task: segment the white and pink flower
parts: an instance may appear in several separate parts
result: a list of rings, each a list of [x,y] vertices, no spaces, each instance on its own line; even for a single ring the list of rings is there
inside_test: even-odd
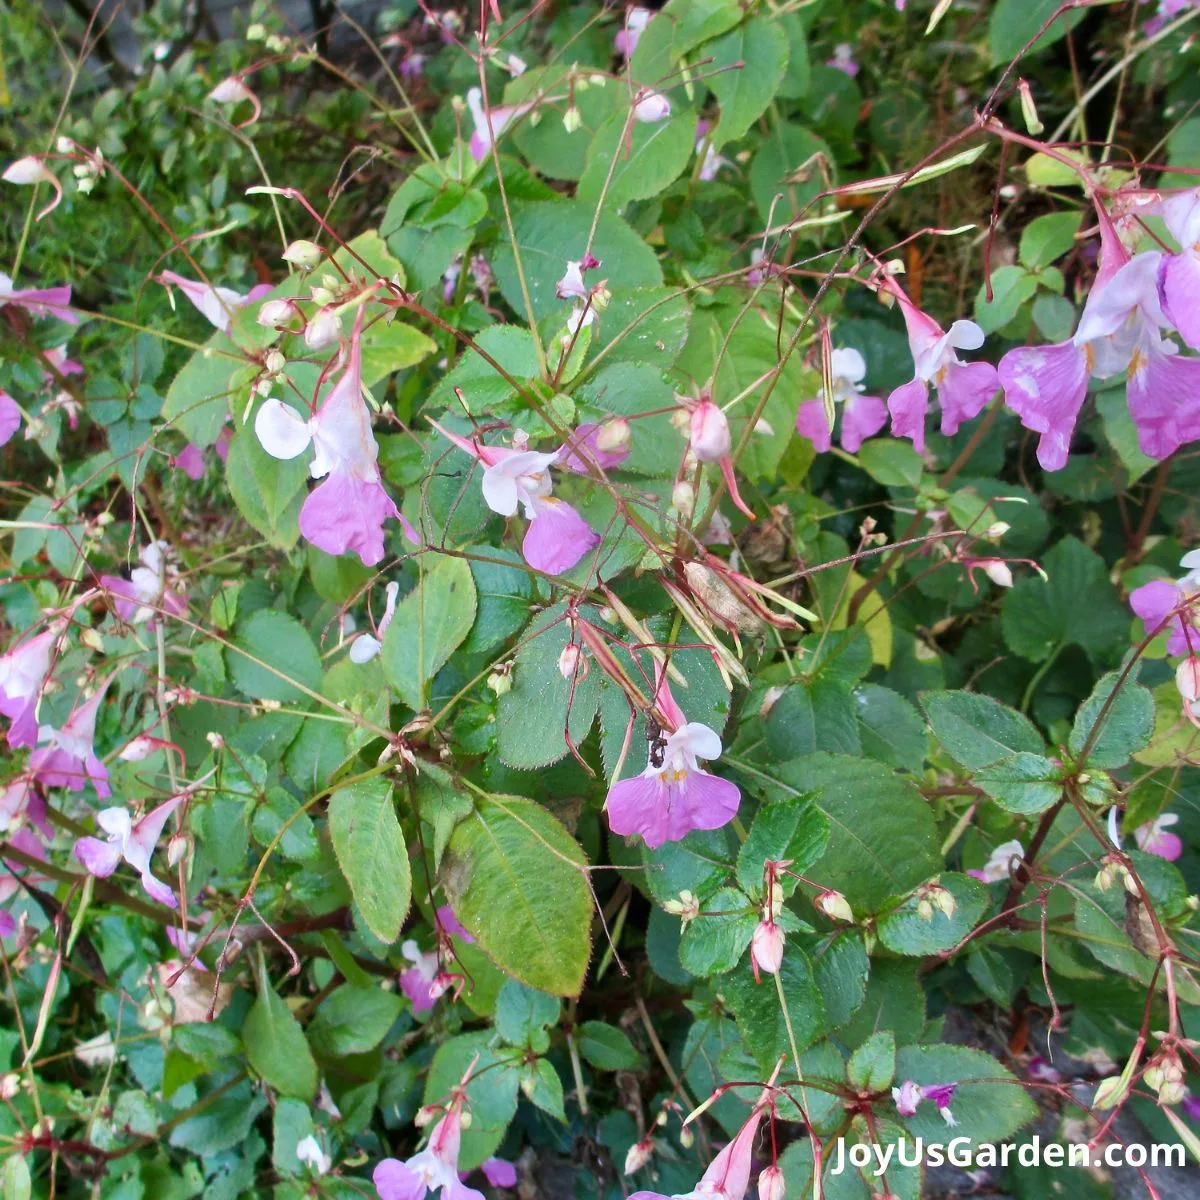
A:
[[[1177,860],[1183,853],[1183,843],[1178,835],[1168,830],[1180,821],[1176,813],[1163,813],[1151,821],[1143,824],[1135,829],[1134,836],[1138,848],[1144,852],[1172,862]]]
[[[108,687],[115,676],[110,675],[90,698],[76,705],[61,728],[41,724],[37,731],[38,748],[33,751],[29,762],[31,774],[45,787],[64,787],[72,791],[81,791],[90,781],[101,799],[111,795],[108,779],[108,769],[95,753],[94,743],[96,721]]]
[[[153,875],[150,868],[150,862],[167,820],[185,798],[185,793],[180,793],[152,810],[135,823],[125,807],[110,807],[97,814],[97,823],[108,836],[106,841],[91,837],[80,838],[74,845],[74,855],[91,875],[102,878],[110,877],[122,860],[139,872],[144,890],[154,899],[172,908],[177,907],[178,902],[172,890]]]
[[[59,628],[52,625],[42,632],[14,646],[0,658],[0,712],[12,722],[7,736],[9,746],[13,748],[36,745],[38,732],[37,709],[50,669]]]
[[[406,1160],[386,1158],[376,1166],[372,1178],[380,1200],[424,1200],[430,1191],[439,1191],[441,1200],[486,1200],[482,1193],[465,1185],[459,1178],[458,1163],[461,1142],[463,1098],[460,1093],[454,1099],[444,1115],[434,1127],[427,1147]]]
[[[22,308],[35,317],[51,316],[66,323],[79,324],[81,318],[70,308],[71,298],[71,286],[63,286],[41,289],[14,289],[11,277],[0,272],[0,307],[9,304]]]
[[[186,612],[186,596],[172,586],[174,581],[169,570],[172,551],[169,543],[159,540],[145,546],[139,553],[140,565],[131,571],[129,579],[114,575],[102,575],[99,582],[115,599],[115,610],[120,619],[130,624],[146,623],[152,630],[159,615],[178,616]]]
[[[880,431],[887,422],[887,409],[882,399],[866,395],[863,383],[867,370],[866,364],[860,352],[853,348],[837,348],[830,354],[830,369],[833,381],[833,403],[842,407],[841,445],[849,454],[857,453],[863,442]],[[816,399],[801,404],[796,417],[796,430],[811,442],[818,452],[827,452],[832,446],[832,429],[828,420],[822,391]]]
[[[269,284],[257,285],[245,294],[226,287],[211,285],[205,282],[187,279],[171,271],[163,271],[156,279],[167,288],[177,287],[200,313],[218,330],[228,333],[234,316],[238,309],[270,292],[273,286]]]

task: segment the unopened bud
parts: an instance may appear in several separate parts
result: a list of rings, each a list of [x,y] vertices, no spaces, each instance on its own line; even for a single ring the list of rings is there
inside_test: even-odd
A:
[[[1182,698],[1189,703],[1194,702],[1200,694],[1200,659],[1190,655],[1180,663],[1176,673],[1176,686]]]
[[[657,123],[668,117],[671,112],[671,105],[668,99],[660,93],[653,91],[647,91],[634,106],[634,118],[640,122],[647,123]]]
[[[668,1122],[668,1113],[664,1110],[658,1113],[655,1119],[655,1125],[661,1128],[666,1126]]]
[[[206,739],[212,749],[217,750],[223,749],[225,744],[223,737],[219,732],[213,731],[209,731],[206,735]]]
[[[1022,115],[1028,132],[1035,136],[1044,132],[1044,125],[1040,120],[1029,84],[1024,78],[1018,81],[1018,91]]]
[[[422,1106],[417,1112],[413,1120],[414,1125],[418,1128],[423,1128],[429,1125],[440,1116],[440,1110],[435,1106]]]
[[[814,900],[814,906],[828,917],[832,919],[850,923],[854,920],[852,909],[844,895],[837,891],[830,889],[819,894]]]
[[[602,423],[596,434],[596,446],[602,452],[619,454],[627,451],[631,445],[632,432],[629,422],[621,418],[615,418]]]
[[[758,1181],[758,1192],[759,1200],[785,1200],[786,1193],[784,1176],[780,1168],[775,1164],[761,1171]]]
[[[699,900],[689,889],[680,891],[678,898],[673,900],[668,900],[663,903],[663,908],[667,913],[681,917],[685,928],[688,923],[699,916],[700,908]]]
[[[688,481],[682,480],[674,485],[672,492],[672,508],[685,518],[690,516],[694,509],[696,501],[695,487]]]
[[[751,947],[751,963],[755,970],[773,975],[777,974],[781,967],[785,940],[784,931],[772,920],[764,920],[757,925],[752,936]]]
[[[982,561],[981,565],[988,578],[999,587],[1010,588],[1014,585],[1011,570],[1006,562],[1000,559],[991,559]]]
[[[10,1100],[16,1096],[20,1090],[21,1080],[19,1075],[13,1071],[4,1075],[0,1080],[0,1099],[6,1100]]]
[[[316,285],[311,288],[309,297],[313,303],[321,307],[332,305],[336,301],[336,296],[334,290],[328,287],[321,285]]]
[[[648,1163],[653,1154],[654,1148],[653,1140],[648,1137],[630,1146],[626,1156],[624,1166],[624,1174],[628,1176],[634,1174]]]
[[[920,919],[927,922],[932,922],[934,911],[933,906],[928,899],[921,899],[918,903],[917,911]]]
[[[465,1130],[470,1128],[473,1118],[469,1109],[464,1108],[460,1114],[460,1127]]]
[[[321,308],[305,328],[304,339],[309,349],[322,349],[338,341],[341,336],[341,323],[337,314],[332,308]]]
[[[314,267],[321,261],[323,254],[322,248],[310,240],[300,239],[289,244],[283,252],[282,257],[286,262],[302,268],[309,269]]]
[[[1011,527],[1009,523],[1004,521],[994,521],[986,530],[985,536],[988,540],[997,541],[1004,537]]]
[[[694,1143],[695,1135],[690,1127],[685,1127],[680,1130],[678,1137],[680,1145],[685,1149],[690,1149]]]
[[[487,683],[488,688],[498,697],[508,693],[512,687],[512,681],[510,675],[506,672],[495,671],[488,676]]]
[[[565,646],[559,657],[558,670],[565,680],[575,678],[581,681],[587,677],[589,666],[588,658],[582,656],[580,647],[573,643]]]
[[[258,325],[266,327],[276,327],[290,323],[297,311],[297,307],[292,300],[284,298],[277,298],[263,303],[256,318]]]
[[[80,635],[80,641],[89,648],[97,653],[104,653],[104,643],[101,634],[96,630],[92,628],[85,628]]]
[[[190,839],[186,834],[176,833],[169,839],[167,853],[168,865],[172,867],[177,866],[186,856],[190,847]]]
[[[581,115],[579,110],[576,106],[570,105],[564,114],[562,120],[563,128],[568,134],[572,134],[580,128],[582,123]]]

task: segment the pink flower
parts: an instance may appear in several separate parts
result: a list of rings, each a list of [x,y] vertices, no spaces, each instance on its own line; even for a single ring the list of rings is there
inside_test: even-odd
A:
[[[315,449],[309,475],[325,481],[307,496],[299,516],[300,531],[309,542],[333,556],[355,551],[365,566],[375,566],[384,556],[384,522],[390,517],[400,518],[403,533],[414,543],[419,540],[384,489],[378,465],[378,446],[372,431],[370,414],[362,397],[360,340],[364,313],[361,307],[349,345],[346,369],[320,409],[306,421],[279,399],[267,399],[256,414],[254,430],[265,451],[279,459],[294,459],[312,444]]]
[[[270,291],[272,286],[268,284],[256,285],[249,293],[243,294],[226,287],[216,287],[206,283],[187,279],[171,271],[163,271],[157,278],[160,283],[169,288],[173,286],[178,287],[198,311],[217,329],[228,333],[235,313],[240,308]]]
[[[892,431],[895,436],[909,438],[919,452],[925,449],[925,425],[930,385],[936,389],[941,408],[941,433],[953,436],[962,423],[978,415],[998,389],[996,368],[986,362],[964,363],[957,357],[956,350],[977,350],[984,344],[984,332],[974,321],[956,320],[946,332],[930,317],[915,306],[899,286],[889,277],[882,286],[899,302],[905,320],[915,371],[914,378],[891,393],[886,404],[892,418]]]
[[[883,428],[887,418],[887,409],[880,397],[861,395],[866,390],[862,382],[866,374],[866,364],[861,354],[853,348],[839,348],[832,351],[830,363],[833,378],[834,404],[841,403],[843,410],[841,444],[848,453],[857,453],[863,442]],[[832,446],[832,430],[827,419],[823,400],[820,393],[817,399],[801,404],[796,417],[796,430],[810,441],[818,452],[827,452]]]
[[[521,509],[529,522],[522,545],[522,554],[532,567],[548,574],[560,574],[571,569],[601,541],[572,506],[551,496],[552,484],[549,468],[560,460],[562,448],[553,452],[530,452],[520,441],[513,448],[492,446],[451,433],[435,422],[431,422],[438,431],[485,466],[481,483],[484,501],[492,511],[509,518]]]
[[[731,456],[731,434],[727,418],[723,410],[705,394],[698,401],[692,404],[689,432],[689,448],[698,461],[718,464],[731,499],[742,512],[754,520],[754,514],[740,497]]]
[[[1164,256],[1161,263],[1158,284],[1163,313],[1191,348],[1200,349],[1200,189],[1175,194],[1163,200],[1157,207],[1172,235],[1181,246],[1181,252]]]
[[[481,88],[476,87],[469,89],[466,99],[475,130],[469,141],[469,150],[475,162],[481,162],[490,155],[491,147],[513,120],[527,112],[533,107],[533,103],[528,103],[484,109]]]
[[[1192,551],[1182,557],[1181,564],[1188,572],[1178,581],[1156,579],[1134,590],[1129,597],[1130,605],[1136,615],[1141,618],[1147,635],[1155,634],[1163,627],[1169,629],[1167,653],[1173,656],[1187,653],[1199,640],[1194,633],[1194,612],[1188,609],[1175,613],[1195,592],[1200,591],[1200,551]]]
[[[1167,861],[1175,861],[1182,855],[1183,845],[1179,835],[1167,831],[1170,827],[1176,825],[1180,819],[1175,813],[1163,813],[1152,821],[1139,826],[1134,832],[1134,837],[1139,849],[1145,853],[1157,856]]]
[[[0,832],[16,829],[26,823],[36,826],[48,839],[53,837],[53,828],[49,823],[44,799],[33,785],[31,774],[26,773],[10,781],[0,792]]]
[[[69,324],[79,324],[81,318],[70,309],[71,287],[65,286],[42,289],[14,289],[11,277],[0,272],[0,307],[6,304],[13,304],[24,309],[35,317],[52,316]]]
[[[785,940],[784,932],[774,920],[768,918],[761,921],[756,927],[752,936],[750,951],[751,963],[756,979],[760,972],[773,975],[778,973],[781,967]]]
[[[204,448],[194,443],[189,443],[181,452],[172,459],[171,464],[174,468],[181,470],[193,481],[198,481],[203,477],[205,470],[205,457]]]
[[[722,747],[719,735],[702,723],[689,723],[671,694],[665,673],[658,667],[656,706],[662,729],[650,743],[647,767],[641,775],[614,783],[607,794],[606,807],[612,832],[625,836],[640,834],[649,848],[654,849],[669,841],[678,841],[693,831],[721,828],[734,818],[740,803],[740,791],[736,785],[699,769],[698,759],[713,761],[721,756]]]
[[[826,61],[826,66],[835,69],[840,70],[852,78],[859,73],[860,68],[853,56],[853,47],[848,43],[839,43],[835,48],[834,56]]]
[[[376,628],[376,634],[362,633],[352,643],[349,652],[349,658],[357,664],[364,664],[374,659],[382,650],[382,641],[394,616],[399,588],[399,583],[389,582],[385,588],[385,607],[384,612]]]
[[[437,908],[435,913],[436,921],[440,931],[445,934],[458,937],[467,944],[475,944],[476,939],[463,927],[449,905],[442,905]]]
[[[104,575],[100,577],[100,585],[116,597],[115,610],[120,619],[131,624],[146,623],[152,630],[160,613],[172,616],[182,615],[186,610],[186,599],[184,595],[171,589],[168,571],[168,559],[172,552],[168,542],[160,540],[144,546],[139,555],[140,566],[133,569],[128,580],[120,576]]]
[[[762,1116],[770,1105],[765,1092],[764,1099],[758,1103],[736,1137],[721,1150],[692,1192],[671,1197],[656,1192],[640,1191],[631,1195],[630,1200],[744,1200],[748,1189],[753,1160],[754,1146]]]
[[[631,444],[631,430],[628,422],[620,418],[612,418],[602,423],[586,423],[578,426],[562,449],[556,466],[582,474],[591,474],[593,463],[606,471],[618,466],[628,458]]]
[[[1150,458],[1163,459],[1185,444],[1200,439],[1200,359],[1180,356],[1176,343],[1164,340],[1156,328],[1146,324],[1139,343],[1132,351],[1128,368],[1127,405],[1138,431],[1139,449]]]
[[[185,797],[180,793],[148,813],[135,824],[125,807],[110,807],[97,814],[97,824],[109,835],[107,842],[91,837],[80,838],[74,845],[74,854],[90,874],[102,878],[110,877],[122,859],[140,873],[143,889],[154,899],[173,908],[178,906],[174,892],[151,873],[150,862],[167,820]]]
[[[732,162],[718,154],[708,137],[709,129],[709,123],[702,119],[697,122],[697,131],[695,145],[696,154],[703,156],[698,174],[699,181],[710,181],[716,179],[721,168],[735,166]]]
[[[946,1124],[952,1127],[957,1125],[949,1106],[958,1085],[955,1083],[931,1085],[923,1087],[908,1079],[898,1087],[891,1089],[898,1115],[905,1117],[914,1116],[920,1103],[924,1100],[933,1100]]]
[[[518,1177],[515,1165],[506,1160],[493,1157],[483,1162],[480,1168],[491,1186],[501,1188],[516,1188]]]
[[[36,711],[46,679],[49,673],[54,644],[59,631],[54,625],[41,633],[15,646],[0,658],[0,714],[9,717],[12,723],[8,733],[8,744],[13,748],[36,745],[38,733]]]
[[[4,391],[0,389],[0,446],[6,444],[15,434],[20,426],[23,416],[21,409],[13,398]]]
[[[6,904],[21,891],[21,878],[30,883],[45,882],[27,866],[14,860],[4,859],[4,867],[0,869],[0,904]],[[42,843],[29,829],[19,829],[7,839],[15,849],[44,862],[46,857]],[[17,930],[16,922],[7,911],[0,910],[0,937],[8,937]]]
[[[61,729],[41,724],[37,731],[38,748],[30,756],[30,769],[35,778],[46,787],[65,787],[72,791],[81,791],[90,780],[100,798],[106,798],[112,794],[108,784],[108,770],[95,754],[94,746],[95,728],[98,713],[108,687],[115,675],[110,675],[91,698],[74,708]]]
[[[655,14],[653,10],[640,6],[632,6],[625,11],[623,28],[614,36],[614,47],[627,61],[634,53],[642,33]]]
[[[1024,858],[1024,849],[1020,841],[1015,839],[996,846],[982,869],[969,869],[966,873],[988,884],[999,882],[1011,878],[1013,866]]]
[[[43,354],[44,360],[57,371],[60,376],[66,377],[84,374],[84,369],[81,364],[67,357],[67,350],[64,345],[47,350]],[[43,380],[47,382],[55,382],[55,376],[49,371],[43,371]]]
[[[402,972],[399,977],[400,987],[411,1002],[414,1014],[420,1014],[432,1010],[437,1000],[454,983],[455,977],[442,970],[440,951],[422,952],[415,941],[408,939],[401,945],[401,954],[413,965]],[[457,936],[467,944],[474,944],[475,940],[463,927],[449,906],[444,904],[436,910],[435,917],[439,947],[452,948],[451,937]]]
[[[482,1193],[461,1183],[458,1172],[462,1122],[462,1097],[456,1096],[446,1113],[433,1129],[428,1146],[407,1160],[385,1159],[376,1166],[372,1178],[380,1200],[424,1200],[429,1191],[440,1191],[441,1200],[486,1200]]]

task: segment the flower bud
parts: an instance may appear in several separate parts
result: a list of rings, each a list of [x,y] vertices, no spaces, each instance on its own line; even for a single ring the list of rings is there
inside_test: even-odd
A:
[[[657,123],[668,117],[671,112],[671,105],[668,99],[660,93],[653,91],[647,91],[637,102],[634,107],[634,115],[636,120],[645,123]]]
[[[10,1100],[18,1094],[21,1084],[21,1078],[17,1073],[13,1072],[4,1075],[0,1080],[0,1099],[5,1100]]]
[[[716,462],[730,453],[731,437],[727,419],[723,411],[709,399],[702,399],[693,410],[690,419],[690,448],[700,462]]]
[[[440,1110],[435,1106],[422,1106],[417,1112],[413,1120],[414,1125],[418,1128],[423,1128],[429,1125],[440,1116]]]
[[[589,660],[581,655],[581,649],[576,643],[565,646],[559,657],[558,668],[564,679],[576,678],[581,681],[586,678],[590,667]]]
[[[823,892],[814,898],[814,905],[829,918],[850,923],[854,920],[852,909],[843,894],[835,890],[830,889]]]
[[[678,899],[663,902],[663,908],[667,913],[681,917],[685,928],[688,923],[699,916],[700,906],[698,898],[689,890],[684,889],[679,894]]]
[[[760,971],[772,975],[777,974],[781,968],[785,937],[783,930],[772,919],[759,922],[752,935],[751,948],[751,963],[756,973]]]
[[[292,300],[284,298],[278,298],[265,302],[261,307],[256,318],[258,325],[266,327],[275,327],[288,324],[294,317],[298,308]]]
[[[690,1149],[694,1143],[695,1137],[693,1130],[689,1127],[685,1127],[680,1130],[678,1137],[681,1147],[685,1149]]]
[[[90,649],[97,653],[104,654],[104,643],[101,634],[96,630],[90,627],[84,629],[80,634],[80,641]]]
[[[1013,587],[1013,578],[1011,570],[1005,561],[998,559],[983,560],[981,565],[988,578],[999,587],[1008,588]]]
[[[579,110],[576,106],[571,105],[564,114],[562,120],[563,128],[568,134],[572,134],[580,128],[582,123],[581,115]]]
[[[1020,79],[1018,83],[1019,100],[1023,118],[1028,132],[1035,136],[1041,134],[1044,129],[1044,124],[1040,121],[1029,83],[1024,79]]]
[[[287,360],[284,354],[277,349],[273,349],[267,353],[265,361],[266,370],[273,375],[278,375],[283,371],[287,364]]]
[[[341,323],[336,311],[327,307],[319,310],[305,328],[304,340],[309,349],[319,350],[337,342],[341,336]]]
[[[169,839],[167,851],[168,866],[174,867],[184,860],[190,848],[190,839],[186,834],[176,833]]]
[[[622,418],[614,418],[601,424],[596,434],[596,445],[599,450],[606,453],[622,454],[629,450],[631,442],[632,432],[628,421]]]
[[[510,691],[512,687],[512,681],[510,675],[506,672],[497,671],[492,673],[488,676],[487,683],[488,688],[497,696],[502,696]]]
[[[208,94],[208,98],[223,104],[237,104],[243,101],[248,101],[257,106],[257,101],[253,93],[241,78],[230,76],[218,83]]]
[[[759,1200],[785,1200],[786,1191],[783,1173],[777,1165],[773,1165],[761,1171],[758,1181],[758,1192]]]
[[[648,1163],[654,1151],[654,1142],[649,1136],[629,1147],[624,1164],[624,1174],[628,1176],[634,1174]]]
[[[676,483],[673,488],[672,495],[672,507],[683,517],[689,517],[695,508],[696,496],[694,486],[688,481],[684,480]]]
[[[287,246],[282,255],[283,260],[293,265],[308,269],[315,267],[321,260],[323,256],[323,250],[312,241],[301,239],[292,242]]]
[[[1180,694],[1185,701],[1190,703],[1195,701],[1200,694],[1200,659],[1190,655],[1180,663],[1176,673],[1176,685]]]

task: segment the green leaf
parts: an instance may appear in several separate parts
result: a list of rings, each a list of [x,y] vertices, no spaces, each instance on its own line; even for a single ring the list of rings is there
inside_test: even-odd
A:
[[[725,978],[721,988],[745,1042],[765,1078],[770,1075],[781,1055],[790,1056],[790,1043],[785,1015],[773,980],[767,979],[761,985],[756,983],[748,965]],[[786,945],[779,975],[797,1049],[804,1050],[825,1032],[826,1018],[821,994],[817,987],[808,957],[795,945]]]
[[[671,0],[663,10],[663,17],[674,29],[674,50],[677,55],[683,56],[710,39],[716,37],[737,24],[742,17],[743,7],[735,0]]]
[[[226,652],[228,668],[234,686],[244,694],[255,699],[288,702],[308,699],[302,687],[315,691],[321,685],[322,673],[319,654],[307,630],[290,615],[275,609],[259,609],[237,625],[233,644]]]
[[[1019,248],[1019,260],[1026,268],[1035,269],[1049,265],[1070,251],[1075,246],[1075,235],[1079,230],[1081,219],[1078,210],[1056,213],[1049,213],[1034,218],[1022,231]]]
[[[861,936],[857,930],[837,933],[813,961],[814,975],[823,999],[830,1029],[839,1029],[850,1021],[865,999],[870,964]]]
[[[288,1175],[304,1175],[305,1168],[295,1154],[297,1144],[306,1137],[311,1136],[316,1132],[308,1105],[292,1099],[280,1099],[274,1107],[272,1163],[276,1170]]]
[[[878,930],[881,943],[896,953],[915,956],[939,954],[955,947],[970,933],[987,907],[989,895],[986,885],[969,876],[955,873],[946,873],[940,877],[940,885],[952,895],[955,901],[955,911],[950,917],[935,907],[931,919],[924,919],[918,911],[918,898],[914,895],[879,920]]]
[[[578,260],[587,244],[594,213],[591,205],[573,201],[542,201],[513,204],[513,227],[536,318],[540,319],[553,313],[565,317],[569,309],[555,294],[557,281],[562,277],[568,260]],[[660,287],[663,282],[662,270],[653,251],[622,219],[605,210],[596,226],[591,252],[601,261],[606,277],[624,287]],[[512,248],[508,243],[498,245],[492,266],[503,297],[516,312],[526,312]]]
[[[895,1038],[891,1031],[883,1030],[872,1035],[853,1052],[847,1064],[847,1080],[860,1091],[880,1091],[891,1086],[895,1075],[896,1047]]]
[[[305,485],[309,473],[306,456],[286,461],[272,458],[261,446],[251,427],[237,430],[231,442],[225,466],[225,478],[230,494],[242,515],[271,545],[279,549],[290,549],[300,538],[299,513],[307,493]]]
[[[876,438],[863,443],[858,453],[859,464],[877,482],[888,487],[918,487],[924,468],[923,460],[910,443],[889,438]]]
[[[981,284],[975,303],[975,320],[986,333],[994,332],[1002,328],[1015,318],[1022,305],[1033,296],[1038,289],[1039,283],[1037,276],[1027,271],[1023,267],[1010,265],[996,268],[991,275],[992,299],[987,300],[987,284]]]
[[[989,21],[989,46],[993,65],[1008,64],[1039,31],[1061,6],[1060,0],[996,0]],[[1083,17],[1084,13],[1077,11],[1060,15],[1043,35],[1039,37],[1030,53],[1041,51],[1059,39]]]
[[[577,1032],[577,1044],[580,1055],[598,1069],[607,1071],[634,1070],[641,1064],[642,1058],[627,1035],[619,1028],[601,1021],[593,1020],[580,1025]]]
[[[518,555],[513,551],[488,547],[478,552],[488,559],[499,559],[504,561],[483,561],[474,557],[470,562],[478,599],[476,620],[462,648],[466,653],[484,653],[495,650],[525,624],[529,614],[532,589],[530,576]]]
[[[695,137],[695,115],[688,109],[676,111],[665,120],[655,122],[629,121],[625,110],[614,112],[597,133],[588,149],[586,166],[578,184],[577,199],[594,206],[602,201],[607,208],[618,209],[630,201],[647,199],[658,195],[682,173],[693,154]],[[601,262],[609,278],[623,284],[629,282],[612,273],[602,257]]]
[[[702,900],[713,893],[731,869],[734,861],[728,828],[711,831],[696,831],[678,842],[669,842],[656,849],[641,848],[647,884],[653,898],[660,903],[677,898],[686,889]]]
[[[1021,815],[1032,815],[1045,811],[1058,801],[1062,794],[1061,768],[1041,754],[1023,752],[999,760],[980,769],[973,775],[973,781],[1006,810]]]
[[[827,174],[836,182],[836,158],[828,145],[818,136],[800,125],[783,121],[773,123],[751,163],[749,178],[751,193],[762,219],[776,225],[795,219],[814,197],[824,189]],[[791,179],[799,171],[805,172],[803,180]],[[781,193],[782,199],[776,204],[776,195]]]
[[[730,971],[738,964],[750,943],[759,915],[743,893],[733,888],[722,888],[703,902],[698,918],[690,922],[682,937],[680,947],[680,961],[685,970],[696,976],[705,977]]]
[[[422,361],[436,350],[436,343],[422,332],[397,320],[388,323],[381,321],[374,324],[364,333],[361,341],[363,382],[368,387],[373,387],[395,371],[411,367]]]
[[[539,174],[550,179],[579,180],[584,171],[590,147],[598,132],[624,100],[620,88],[604,86],[574,91],[574,104],[580,118],[580,127],[569,133],[555,111],[548,112],[535,124],[529,120],[520,121],[512,127],[512,138],[522,155]],[[507,85],[504,96],[505,105],[513,105],[538,94],[555,95],[567,93],[572,64],[555,64],[543,68],[533,67]]]
[[[500,698],[497,714],[498,749],[501,759],[512,767],[531,770],[555,762],[570,753],[564,732],[577,747],[583,742],[592,726],[599,703],[601,673],[593,668],[585,677],[564,678],[559,668],[559,659],[572,636],[565,605],[557,605],[534,618],[522,638],[511,677],[512,689]]]
[[[904,894],[936,873],[941,864],[937,849],[937,836],[931,808],[913,785],[883,765],[868,760],[825,754],[817,754],[777,765],[774,772],[781,783],[798,794],[812,793],[830,823],[829,845],[819,864],[821,884],[842,892],[857,913],[878,911],[891,896]]]
[[[414,710],[425,708],[428,698],[427,690],[430,682],[470,632],[476,613],[476,592],[470,565],[463,558],[439,556],[429,565],[427,557],[421,557],[422,573],[417,586],[400,601],[384,639],[381,659],[385,675],[404,703]]]
[[[494,1016],[496,1030],[504,1040],[515,1046],[534,1045],[534,1050],[542,1054],[549,1045],[545,1033],[546,1028],[557,1023],[561,1013],[561,1002],[557,997],[528,987],[515,980],[507,980],[500,990]]]
[[[329,800],[329,829],[338,863],[349,884],[356,904],[368,928],[382,941],[390,944],[398,938],[411,898],[411,871],[404,837],[394,809],[391,784],[385,779],[377,777],[337,790]]]
[[[764,862],[787,860],[791,871],[802,875],[820,858],[828,842],[829,830],[828,821],[809,797],[784,796],[773,803],[764,803],[759,809],[739,853],[737,865],[737,882],[748,895],[757,896],[764,895]],[[779,877],[778,883],[784,895],[791,895],[798,883],[791,875]]]
[[[1005,641],[1013,652],[1033,662],[1042,662],[1064,644],[1081,645],[1093,662],[1109,662],[1128,646],[1129,611],[1120,603],[1103,559],[1072,536],[1059,541],[1042,560],[1048,581],[1035,577],[1022,578],[1003,598],[1002,627]],[[1079,603],[1080,597],[1087,597],[1087,604]]]
[[[781,14],[777,19],[787,36],[789,47],[786,72],[777,90],[777,96],[786,99],[797,99],[807,95],[811,80],[811,66],[804,20],[796,11]]]
[[[924,723],[914,705],[896,692],[875,684],[861,684],[853,692],[859,726],[859,738],[864,754],[892,766],[907,770],[918,776],[923,769],[927,748],[927,736]]]
[[[752,16],[740,26],[707,45],[704,51],[713,58],[706,79],[720,106],[720,116],[712,135],[714,148],[719,149],[727,142],[742,137],[766,109],[776,93],[787,69],[790,40],[777,22],[764,16]]]
[[[896,1077],[925,1086],[953,1082],[958,1084],[952,1104],[953,1113],[958,1123],[953,1135],[969,1138],[975,1144],[1004,1141],[1037,1115],[1037,1108],[1015,1077],[992,1057],[981,1051],[961,1046],[941,1044],[904,1046],[897,1052]],[[946,1140],[945,1124],[935,1105],[926,1102],[919,1107],[914,1117],[901,1119],[911,1134],[924,1137],[927,1142]]]
[[[317,1067],[301,1027],[288,1006],[274,991],[266,974],[265,959],[261,959],[259,966],[258,995],[243,1024],[242,1037],[247,1059],[256,1072],[280,1094],[311,1102],[316,1091],[318,1079]]]
[[[788,687],[772,706],[764,724],[768,748],[774,759],[799,758],[817,751],[860,755],[862,750],[859,733],[858,710],[850,687],[838,680],[819,676],[799,680]]]
[[[329,1057],[338,1057],[370,1051],[382,1041],[404,1008],[404,1004],[398,995],[376,986],[360,987],[347,983],[335,989],[323,1000],[308,1030],[309,1039],[316,1053]]]
[[[1154,729],[1155,717],[1154,697],[1148,689],[1137,682],[1138,669],[1136,665],[1123,679],[1120,672],[1110,672],[1100,679],[1091,694],[1077,712],[1068,744],[1070,752],[1078,758],[1091,738],[1093,740],[1085,762],[1077,762],[1078,767],[1113,769],[1121,767],[1148,744]]]
[[[441,878],[456,916],[498,966],[528,986],[556,995],[579,995],[591,950],[591,897],[586,876],[587,865],[581,849],[552,815],[531,800],[508,796],[477,800],[473,814],[457,826],[451,838]]]
[[[1015,980],[1011,966],[1003,955],[985,945],[967,954],[967,970],[971,977],[989,998],[1006,1009],[1012,1005],[1015,988]]]
[[[919,698],[934,735],[952,757],[967,769],[980,769],[1020,751],[1038,755],[1045,747],[1041,736],[1028,718],[988,696],[964,691],[923,693]]]
[[[173,423],[192,442],[205,448],[215,442],[225,424],[228,411],[237,408],[234,376],[248,367],[247,359],[226,334],[218,332],[211,336],[203,349],[195,352],[174,378],[164,398],[162,414],[164,420]]]
[[[533,1104],[561,1122],[566,1123],[564,1107],[564,1093],[561,1079],[551,1063],[546,1058],[539,1058],[528,1069],[522,1081],[522,1090]]]
[[[0,1173],[0,1193],[4,1200],[30,1200],[32,1193],[31,1176],[25,1157],[19,1153],[7,1157]]]

